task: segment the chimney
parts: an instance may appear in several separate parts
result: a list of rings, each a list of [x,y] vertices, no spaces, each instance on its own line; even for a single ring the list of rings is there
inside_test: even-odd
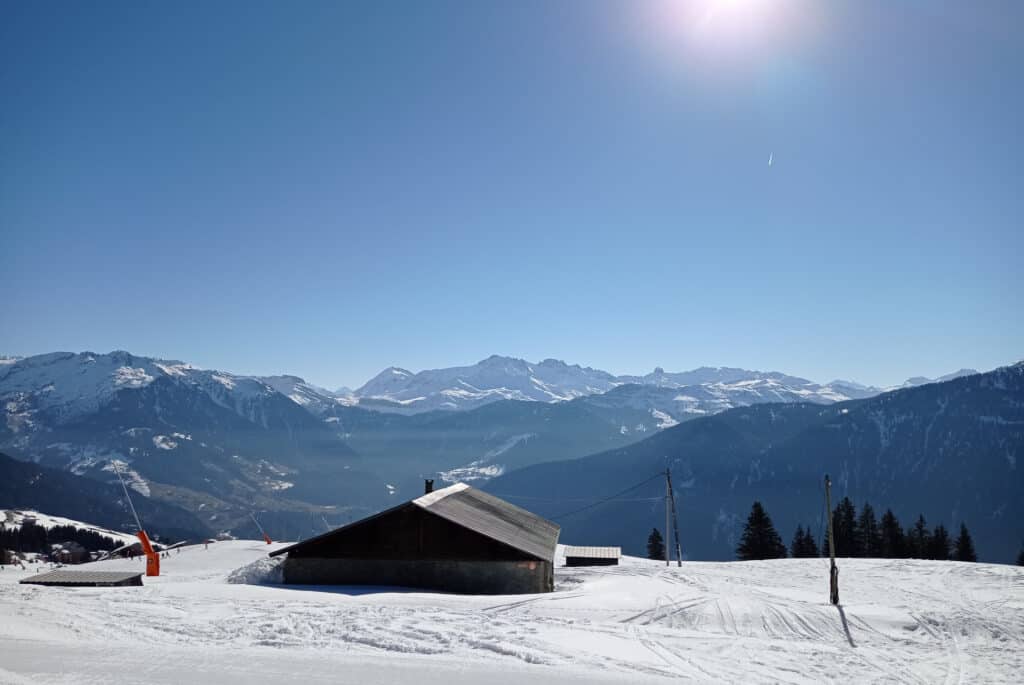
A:
[[[433,492],[434,479],[425,479],[425,494],[429,494],[429,493]]]

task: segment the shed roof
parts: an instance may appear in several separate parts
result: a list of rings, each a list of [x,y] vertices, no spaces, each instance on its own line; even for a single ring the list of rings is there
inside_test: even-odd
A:
[[[119,584],[142,576],[142,572],[122,571],[110,571],[106,572],[92,571],[77,571],[57,570],[40,574],[19,581],[24,584],[61,585],[80,585],[87,586]]]
[[[621,547],[575,546],[565,546],[565,556],[577,558],[602,558],[619,559],[621,556]]]
[[[272,552],[269,556],[276,556],[362,523],[369,519],[381,516],[406,506],[416,506],[449,521],[544,561],[553,561],[560,529],[558,525],[526,510],[462,483],[457,484],[426,494],[407,503],[291,546]]]
[[[497,497],[471,487],[463,483],[459,483],[415,499],[412,503],[457,524],[543,560],[553,561],[561,526]]]

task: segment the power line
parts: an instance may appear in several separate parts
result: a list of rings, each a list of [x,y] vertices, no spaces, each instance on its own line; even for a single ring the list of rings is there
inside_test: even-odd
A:
[[[659,472],[639,483],[608,497],[589,505],[551,517],[553,520],[561,519],[595,507],[615,499],[636,489],[656,479],[664,477],[664,473]]]
[[[524,496],[499,493],[489,493],[499,497],[534,501],[551,502],[588,502],[605,501],[601,498],[560,498]],[[632,498],[624,498],[615,500],[621,502],[636,502],[661,501],[665,497],[660,496],[656,497]]]

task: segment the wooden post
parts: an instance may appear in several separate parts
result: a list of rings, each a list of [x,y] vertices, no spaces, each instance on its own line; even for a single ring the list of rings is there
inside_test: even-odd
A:
[[[674,491],[671,484],[671,477],[670,470],[666,470],[668,484],[669,496],[671,504],[671,508],[673,524],[673,530],[677,565],[681,567],[681,547],[679,539],[678,522],[678,517],[674,495]],[[666,530],[666,544],[668,541]]]
[[[665,553],[665,560],[666,566],[670,566],[670,548],[669,537],[670,515],[670,498],[671,494],[670,487],[670,473],[667,467],[665,472],[666,480],[665,511],[664,545]]]
[[[835,605],[839,605],[838,573],[838,569],[835,562],[835,550],[832,520],[833,518],[830,495],[831,482],[829,477],[826,473],[825,480],[825,489],[826,505],[828,521],[828,539],[830,558],[830,602]]]

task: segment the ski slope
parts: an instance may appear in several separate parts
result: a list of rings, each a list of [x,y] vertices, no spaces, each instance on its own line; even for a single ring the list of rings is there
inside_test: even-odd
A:
[[[688,562],[680,568],[627,557],[619,567],[556,569],[556,593],[516,596],[461,596],[376,588],[293,587],[228,583],[232,571],[259,561],[238,576],[256,577],[272,565],[265,555],[277,547],[249,540],[190,546],[162,561],[164,576],[146,580],[143,588],[49,588],[16,584],[31,572],[0,570],[0,683],[187,682],[191,685],[303,681],[309,683],[510,683],[656,682],[682,679],[700,682],[1018,682],[1024,669],[1024,569],[1010,566],[905,560],[839,560],[842,609],[827,604],[827,559],[721,563]],[[93,570],[143,569],[142,560],[112,560],[86,565]]]
[[[119,531],[115,531],[72,519],[46,514],[32,510],[0,510],[0,528],[12,529],[21,527],[26,519],[32,520],[35,524],[48,530],[57,526],[72,526],[84,531],[93,532],[110,538],[122,544],[130,544],[139,540],[135,535]]]

